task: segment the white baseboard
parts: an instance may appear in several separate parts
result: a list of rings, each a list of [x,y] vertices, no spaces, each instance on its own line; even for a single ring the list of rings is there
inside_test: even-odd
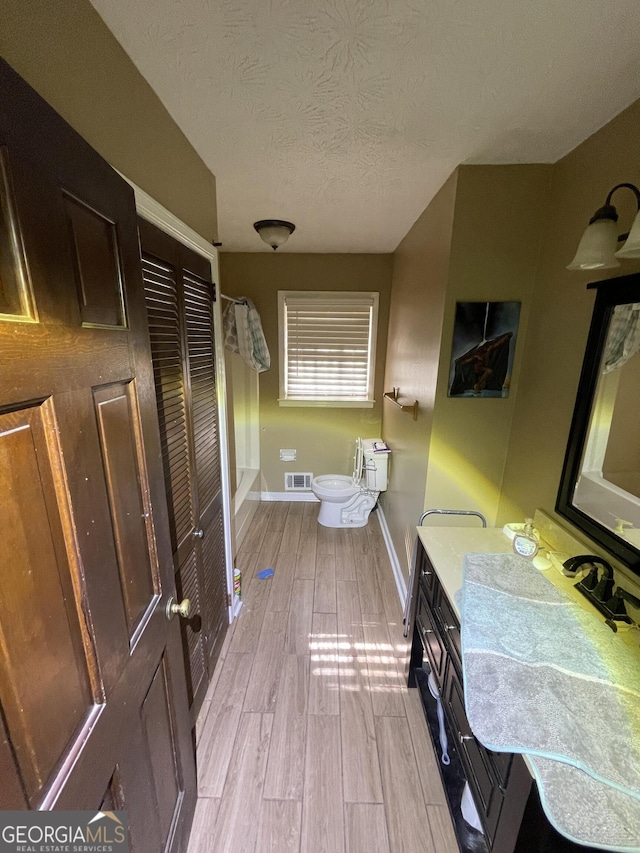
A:
[[[261,499],[262,501],[305,502],[319,502],[313,493],[309,491],[301,492],[285,491],[283,492],[261,492]]]
[[[397,590],[402,608],[404,609],[407,593],[407,589],[406,582],[391,536],[382,508],[379,504],[376,512],[391,564]]]
[[[251,525],[252,520],[258,508],[260,502],[259,497],[259,493],[254,493],[256,497],[245,501],[242,505],[239,513],[235,516],[236,526],[236,533],[235,552],[237,553]]]
[[[233,595],[232,616],[231,621],[238,617],[243,606],[243,602],[239,595]]]

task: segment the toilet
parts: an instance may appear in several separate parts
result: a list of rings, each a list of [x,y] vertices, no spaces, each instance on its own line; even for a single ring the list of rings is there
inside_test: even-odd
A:
[[[362,439],[357,437],[353,476],[326,474],[312,478],[311,490],[321,503],[318,522],[325,527],[363,527],[367,525],[370,512],[376,504],[380,492],[387,489],[388,460],[389,452],[374,451],[374,446],[385,446],[381,439]]]

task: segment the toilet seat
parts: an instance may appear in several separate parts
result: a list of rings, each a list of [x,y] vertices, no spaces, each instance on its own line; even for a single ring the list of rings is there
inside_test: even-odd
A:
[[[344,503],[347,500],[360,492],[360,484],[354,485],[353,477],[349,477],[345,475],[338,475],[329,474],[325,475],[321,475],[313,479],[312,486],[314,493],[320,500],[325,501]]]
[[[376,504],[380,493],[379,483],[383,490],[387,488],[386,458],[373,458],[373,448],[378,439],[362,439],[358,437],[356,443],[356,452],[354,458],[354,469],[351,477],[338,474],[320,475],[312,479],[311,488],[314,494],[321,502],[318,518],[320,524],[327,527],[365,527],[370,513]]]
[[[356,444],[356,452],[354,456],[354,467],[352,475],[352,482],[355,487],[360,487],[363,476],[364,453],[362,440],[358,437]],[[362,485],[366,485],[363,482]]]

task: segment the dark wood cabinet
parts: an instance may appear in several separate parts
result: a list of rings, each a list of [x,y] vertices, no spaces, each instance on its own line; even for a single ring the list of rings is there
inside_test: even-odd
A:
[[[462,680],[455,667],[451,662],[447,668],[445,684],[442,693],[442,701],[448,708],[454,736],[465,771],[465,776],[475,795],[476,805],[485,830],[486,837],[492,842],[495,838],[497,826],[505,796],[506,784],[501,782],[487,750],[474,737],[466,718]],[[508,754],[506,771],[508,776],[515,756]]]
[[[407,684],[420,690],[426,718],[437,755],[442,755],[436,701],[428,686],[429,672],[433,675],[442,703],[450,764],[439,764],[459,846],[462,853],[576,853],[587,850],[558,834],[548,822],[542,810],[536,786],[522,755],[489,751],[475,738],[467,720],[464,701],[460,625],[456,612],[421,542],[419,542],[413,576],[415,586],[410,592],[414,604],[409,622],[412,641]],[[474,829],[461,816],[461,800],[465,782],[468,782],[482,826],[482,833]]]
[[[521,756],[494,753],[486,749],[475,738],[466,718],[463,687],[460,624],[456,613],[423,547],[418,547],[415,598],[417,602],[415,612],[409,684],[421,690],[427,719],[440,755],[437,715],[429,712],[429,705],[435,702],[429,689],[425,689],[425,669],[433,673],[445,714],[450,763],[442,775],[460,847],[464,851],[491,851],[495,853],[513,853],[513,832],[506,832],[507,824],[518,828],[524,812],[532,780]],[[483,828],[483,834],[472,829],[461,816],[460,802],[465,780],[469,784]]]
[[[447,653],[445,645],[445,640],[438,628],[434,614],[424,593],[420,590],[416,618],[416,627],[423,647],[428,659],[430,668],[439,684],[443,684],[447,657]]]

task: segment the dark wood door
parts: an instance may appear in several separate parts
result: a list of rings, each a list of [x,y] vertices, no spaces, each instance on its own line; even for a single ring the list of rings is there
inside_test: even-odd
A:
[[[128,186],[59,116],[4,63],[0,64],[0,364],[0,808],[97,808],[104,804],[128,811],[132,850],[141,853],[184,851],[195,804],[195,772],[178,623],[166,620],[165,607],[175,588],[133,194]]]
[[[203,699],[228,626],[228,608],[224,540],[220,449],[217,404],[213,306],[215,287],[211,280],[210,262],[146,221],[140,219],[139,224],[145,289],[160,429],[163,461],[177,589],[192,605],[190,620],[182,622],[183,645],[192,718],[194,722]]]

